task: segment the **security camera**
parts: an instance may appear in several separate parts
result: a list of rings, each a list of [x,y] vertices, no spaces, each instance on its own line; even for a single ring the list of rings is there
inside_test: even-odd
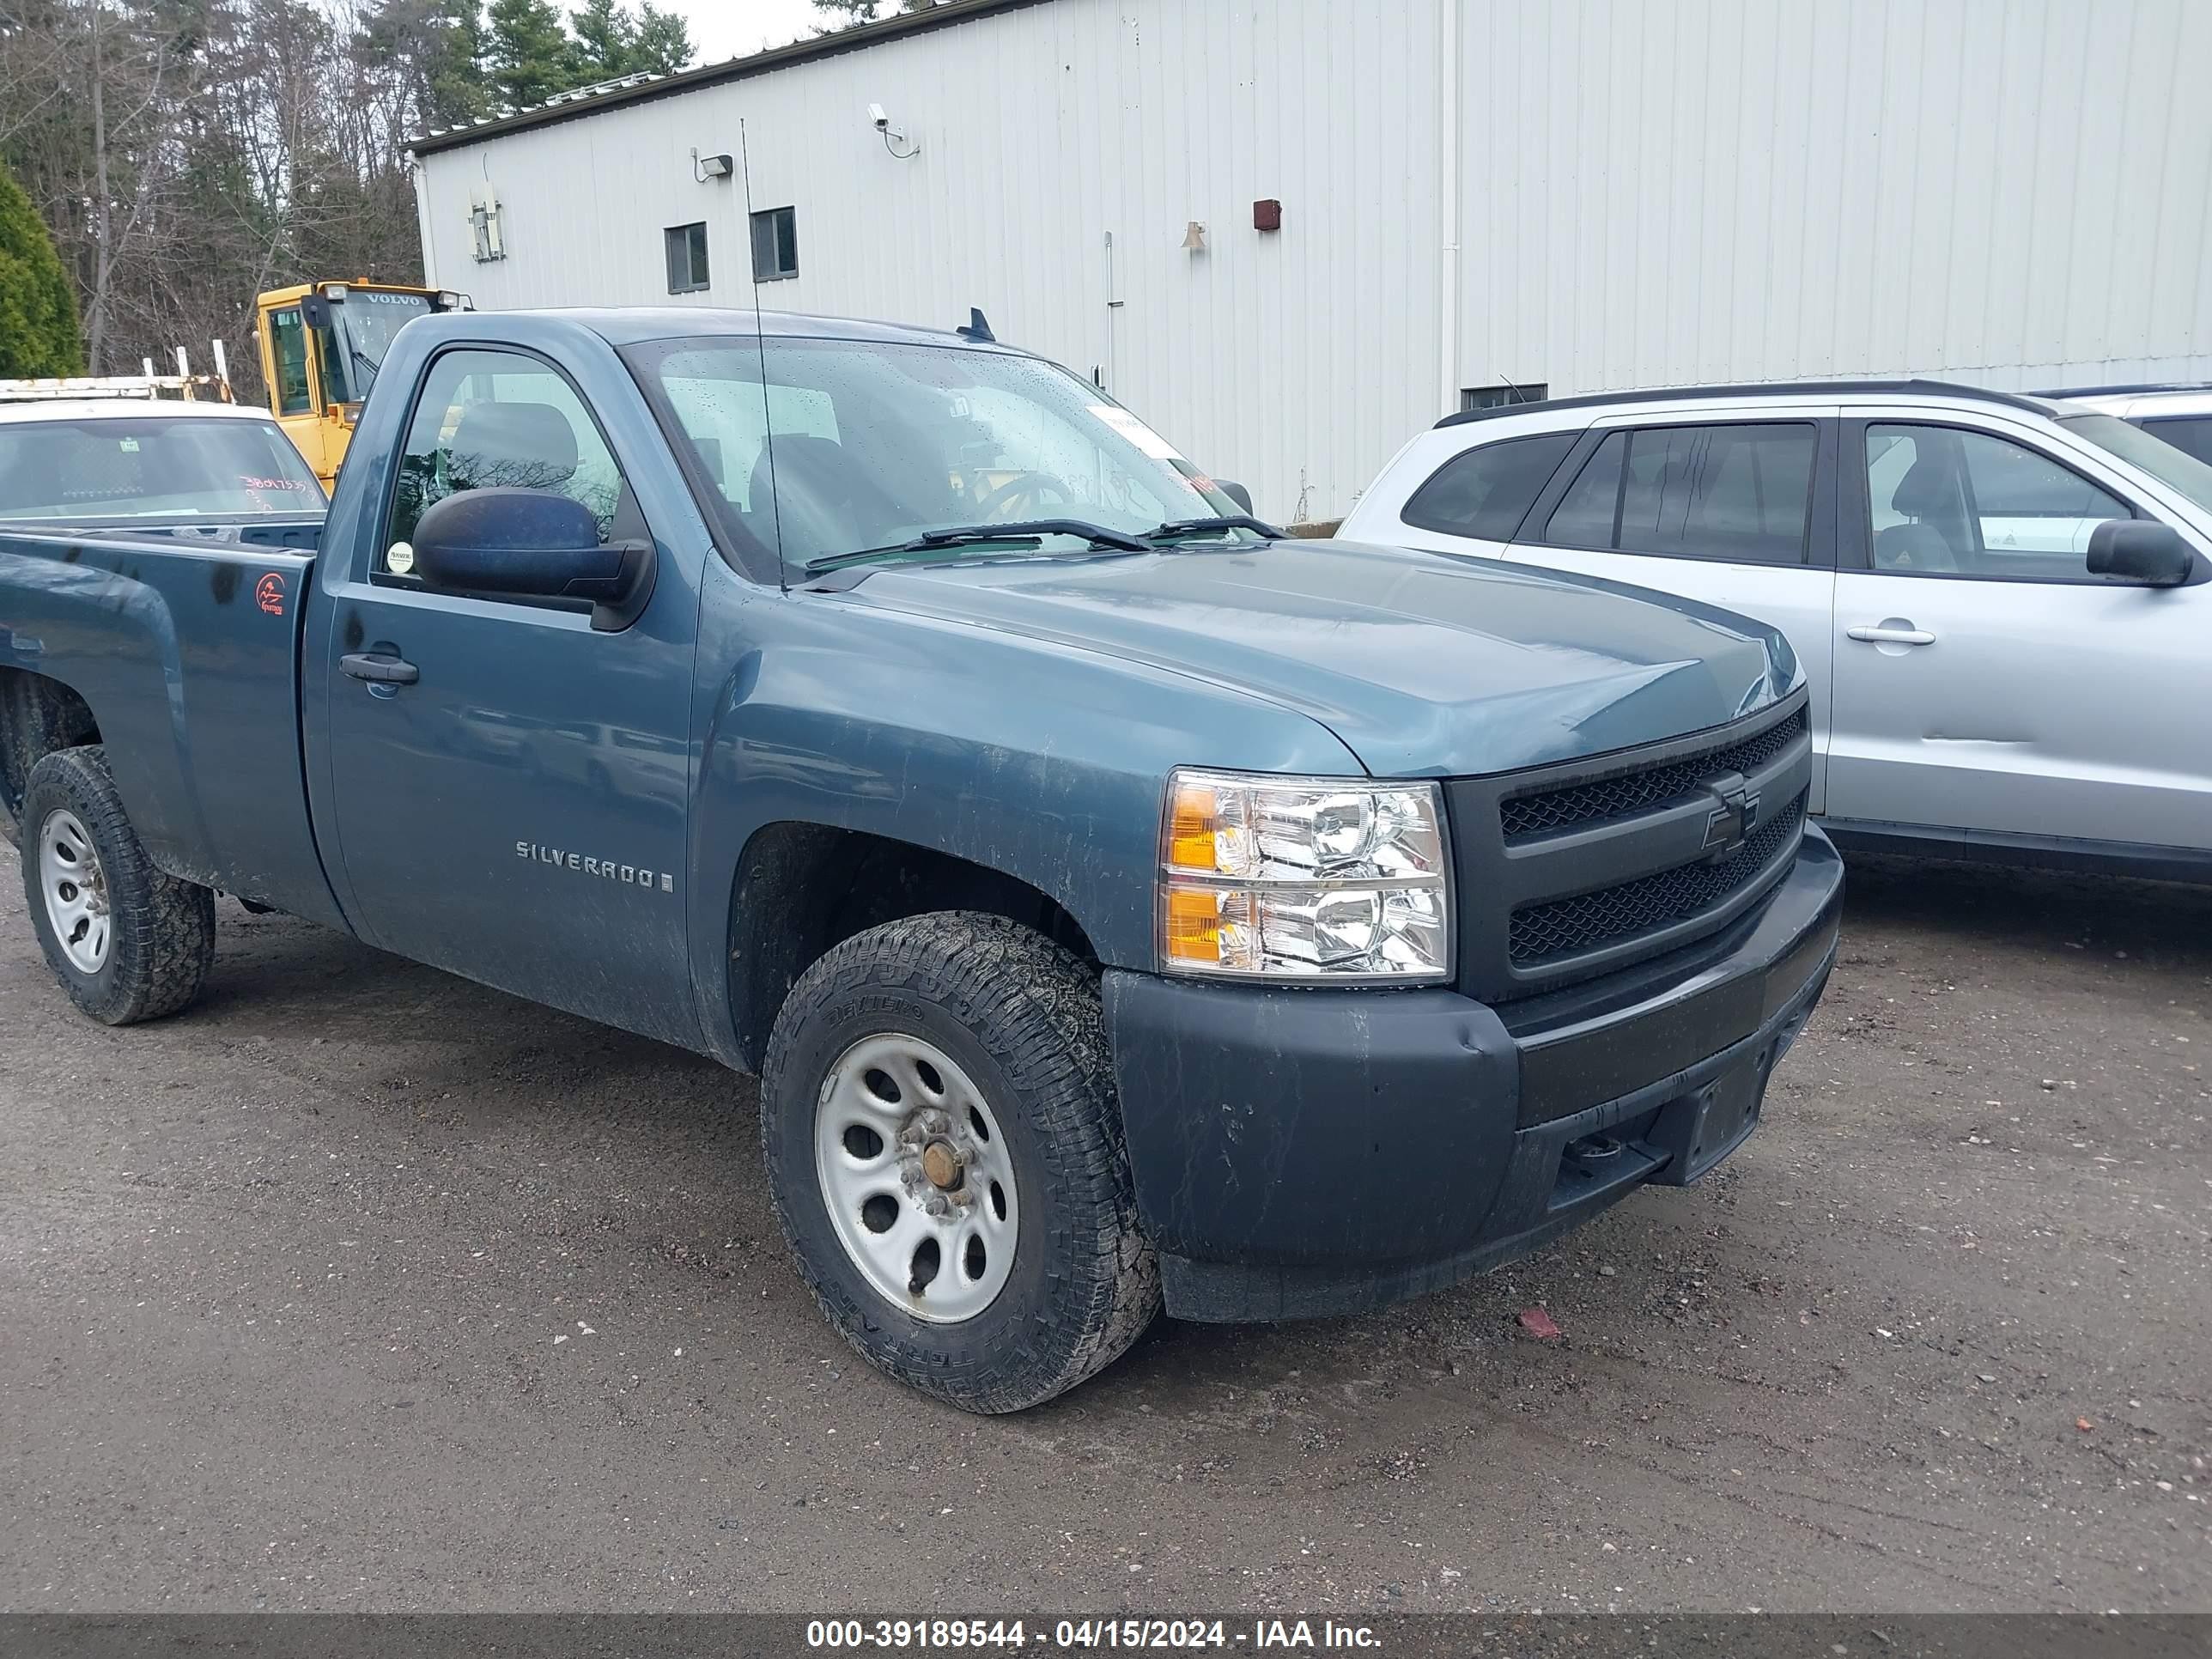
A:
[[[887,113],[880,104],[871,102],[868,106],[868,112],[872,126],[880,132],[888,131],[890,124]]]

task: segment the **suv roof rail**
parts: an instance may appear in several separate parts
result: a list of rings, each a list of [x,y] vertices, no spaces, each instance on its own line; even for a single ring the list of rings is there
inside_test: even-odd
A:
[[[1688,386],[1588,394],[1461,411],[1443,416],[1434,424],[1439,428],[1541,410],[1657,401],[1698,399],[1718,397],[1881,392],[1903,392],[1966,398],[2048,413],[2046,404],[2051,393],[2023,394],[1929,379],[1906,378],[1880,380],[1802,380],[1724,385]]]
[[[2053,399],[2157,392],[2212,391],[2212,381],[2200,380],[2081,386],[2038,392],[2035,396]]]

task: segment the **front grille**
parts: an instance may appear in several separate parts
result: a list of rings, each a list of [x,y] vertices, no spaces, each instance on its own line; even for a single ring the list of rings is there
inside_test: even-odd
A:
[[[1750,883],[1787,846],[1795,845],[1804,817],[1802,796],[1781,814],[1757,830],[1738,851],[1717,863],[1688,865],[1575,896],[1523,907],[1512,913],[1508,956],[1516,969],[1579,953],[1655,931],[1712,908]],[[1692,763],[1710,776],[1714,764],[1710,757]],[[1633,774],[1623,784],[1642,781]]]
[[[1752,774],[1770,763],[1808,729],[1808,713],[1802,708],[1750,738],[1662,765],[1613,777],[1506,799],[1499,804],[1503,831],[1509,842],[1621,817],[1696,797],[1705,780],[1729,772]]]

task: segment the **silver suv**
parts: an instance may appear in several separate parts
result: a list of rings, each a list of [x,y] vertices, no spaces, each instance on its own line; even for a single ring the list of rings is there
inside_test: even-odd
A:
[[[1783,629],[1807,667],[1816,744],[1812,805],[1839,842],[2212,883],[2212,466],[2111,413],[2059,400],[1907,380],[1680,389],[1516,405],[1449,416],[1401,449],[1345,521],[1342,538],[1573,570],[1743,612]],[[1698,673],[1697,662],[1652,661],[1651,676]]]
[[[2212,383],[2096,386],[2048,392],[2040,395],[2078,403],[2081,406],[2121,418],[2212,465]]]

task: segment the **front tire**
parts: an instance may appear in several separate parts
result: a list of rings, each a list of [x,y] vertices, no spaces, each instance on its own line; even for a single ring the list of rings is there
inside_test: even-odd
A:
[[[95,745],[62,750],[42,757],[29,774],[22,799],[21,860],[27,906],[48,964],[80,1010],[106,1024],[128,1024],[173,1014],[197,999],[213,959],[215,928],[212,891],[170,876],[155,867],[130,823],[101,747]]]
[[[772,1031],[761,1088],[762,1125],[772,1200],[801,1272],[826,1318],[867,1358],[898,1380],[970,1412],[1007,1413],[1043,1402],[1098,1372],[1133,1343],[1161,1305],[1157,1261],[1138,1229],[1096,977],[1076,957],[1030,930],[993,915],[941,912],[874,927],[833,948],[793,986]]]

